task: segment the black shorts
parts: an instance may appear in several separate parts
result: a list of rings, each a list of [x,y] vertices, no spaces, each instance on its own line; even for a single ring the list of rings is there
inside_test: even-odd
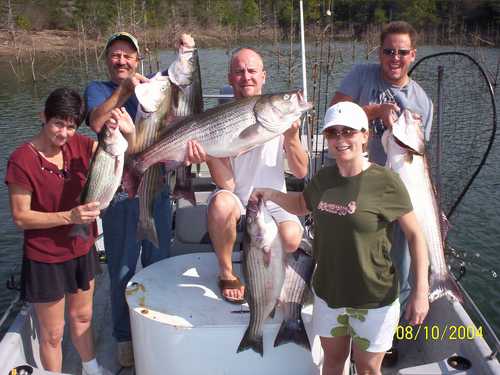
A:
[[[94,246],[86,255],[60,263],[47,263],[35,261],[23,258],[21,277],[21,298],[28,302],[37,303],[55,302],[63,298],[68,293],[76,293],[78,289],[87,290],[90,288],[90,283],[101,270],[96,252]]]

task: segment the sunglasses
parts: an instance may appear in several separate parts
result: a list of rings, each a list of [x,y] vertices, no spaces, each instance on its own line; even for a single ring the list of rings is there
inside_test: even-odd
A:
[[[397,55],[401,56],[405,56],[409,55],[412,50],[413,49],[401,49],[387,48],[383,48],[382,51],[384,55],[389,56],[395,56]]]
[[[340,130],[336,130],[330,129],[325,130],[324,134],[327,139],[340,139],[341,136],[345,138],[351,138],[356,134],[360,132],[360,131],[351,128],[349,128],[345,127]],[[364,129],[361,131],[364,132]]]

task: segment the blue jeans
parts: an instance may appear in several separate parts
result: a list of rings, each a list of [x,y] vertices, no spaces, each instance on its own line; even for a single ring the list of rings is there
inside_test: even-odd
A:
[[[397,273],[399,280],[399,287],[400,289],[399,298],[401,309],[401,315],[404,311],[412,288],[413,278],[410,274],[411,259],[407,239],[399,224],[396,222],[393,227],[391,258]]]
[[[138,198],[129,199],[122,193],[117,194],[103,215],[103,222],[104,243],[110,280],[110,290],[113,330],[113,335],[117,341],[127,341],[131,340],[129,312],[125,297],[125,290],[128,282],[134,275],[139,255],[142,247],[141,260],[142,266],[145,267],[169,256],[171,237],[171,210],[168,186],[157,197],[154,204],[154,214],[160,247],[158,250],[148,240],[138,241],[136,235],[139,212],[139,203]]]

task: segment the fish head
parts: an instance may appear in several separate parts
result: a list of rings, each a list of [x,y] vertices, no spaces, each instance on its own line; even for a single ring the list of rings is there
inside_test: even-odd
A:
[[[140,84],[135,87],[135,94],[142,109],[146,112],[156,112],[165,101],[171,94],[170,89],[171,84],[168,76],[162,76],[160,72],[147,82]]]
[[[423,129],[423,125],[421,116],[407,109],[404,109],[396,122],[392,125],[392,133],[395,139],[401,144],[409,149],[414,153],[421,155],[423,155],[425,150],[425,139]]]
[[[107,153],[114,156],[119,156],[124,154],[128,147],[128,143],[120,131],[118,127],[113,128],[106,126],[101,132],[99,138],[99,142]]]
[[[271,247],[274,240],[278,234],[278,228],[273,218],[266,207],[264,202],[261,198],[257,201],[249,201],[247,205],[246,216],[246,229],[247,233],[251,239],[252,244],[262,249],[267,252]]]
[[[272,132],[281,134],[291,127],[292,124],[302,116],[302,114],[312,108],[312,104],[305,100],[300,90],[267,95],[262,95],[255,105],[255,115],[259,123],[268,130]]]

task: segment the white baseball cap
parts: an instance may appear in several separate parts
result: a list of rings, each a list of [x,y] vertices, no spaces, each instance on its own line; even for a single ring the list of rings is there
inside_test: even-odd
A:
[[[363,109],[358,105],[352,102],[344,101],[346,102],[339,102],[328,109],[325,114],[324,123],[321,132],[323,132],[327,129],[336,125],[339,125],[351,128],[359,131],[363,130],[368,131],[368,119]]]

